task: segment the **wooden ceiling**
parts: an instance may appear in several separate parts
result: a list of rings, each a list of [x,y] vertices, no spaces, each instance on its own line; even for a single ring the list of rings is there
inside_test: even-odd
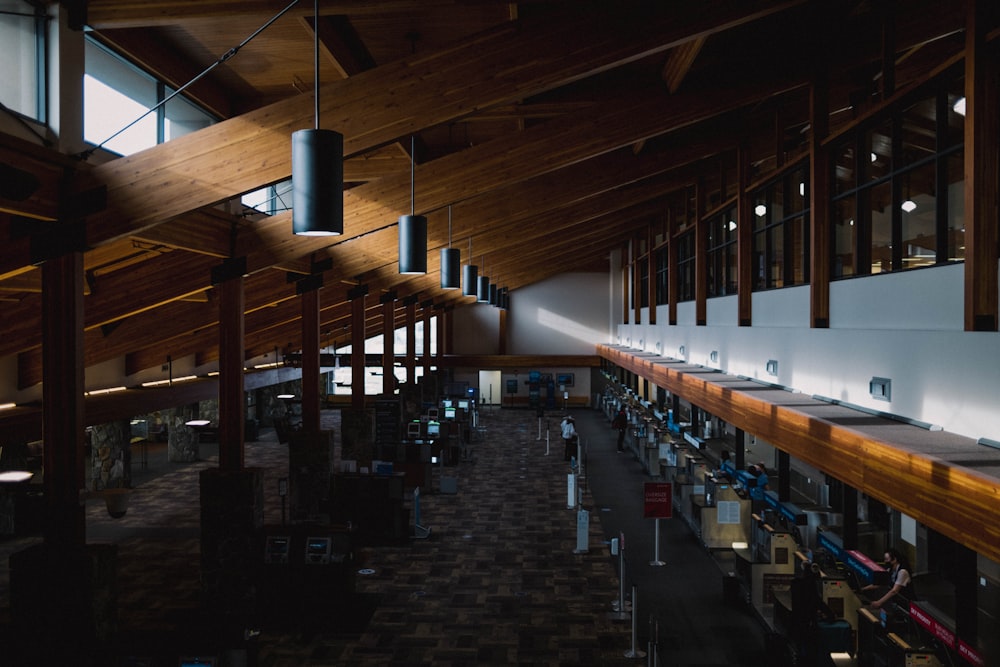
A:
[[[0,357],[19,354],[19,387],[40,382],[40,251],[20,216],[58,221],[45,239],[84,226],[86,242],[85,365],[125,357],[128,374],[189,355],[206,364],[218,357],[218,309],[210,274],[227,256],[247,257],[247,356],[298,349],[301,336],[296,291],[287,272],[305,274],[328,258],[333,267],[323,272],[321,331],[343,331],[350,323],[349,289],[361,283],[369,286],[369,335],[382,331],[378,295],[390,291],[447,307],[472,305],[473,298],[439,289],[438,249],[453,244],[484,273],[511,290],[514,309],[518,289],[563,272],[608,270],[610,254],[631,238],[645,238],[650,224],[663,229],[670,200],[698,183],[707,208],[721,175],[735,167],[736,147],[746,145],[758,177],[801,154],[807,144],[809,85],[824,71],[832,129],[850,122],[884,97],[887,78],[897,90],[916,83],[963,52],[964,3],[772,0],[681,2],[503,2],[492,0],[319,0],[320,120],[345,136],[345,234],[332,240],[292,236],[290,212],[250,216],[237,204],[241,194],[290,178],[290,133],[313,126],[313,2],[302,1],[190,87],[191,96],[224,120],[211,127],[144,151],[100,164],[64,159],[20,139],[0,135],[0,162],[31,171],[42,185],[30,198],[0,200],[0,232],[9,240],[0,254],[0,294],[5,312]],[[176,87],[191,81],[289,5],[283,0],[89,0],[85,21],[95,37]],[[412,205],[429,219],[427,276],[398,275],[396,222]],[[89,211],[90,193],[106,187],[106,205]],[[410,137],[415,143],[414,200],[411,196]],[[67,220],[66,210],[86,213],[80,221]]]

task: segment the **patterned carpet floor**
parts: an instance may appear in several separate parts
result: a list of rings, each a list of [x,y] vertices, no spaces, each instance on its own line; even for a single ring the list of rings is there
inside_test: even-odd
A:
[[[611,618],[611,602],[617,597],[618,581],[597,514],[589,513],[588,550],[577,554],[577,512],[567,507],[567,466],[554,422],[549,455],[533,412],[514,410],[484,410],[469,459],[434,471],[430,486],[437,490],[441,473],[457,478],[457,493],[423,493],[419,499],[420,523],[431,531],[428,537],[357,550],[354,592],[324,599],[307,615],[258,625],[249,639],[213,636],[217,626],[201,603],[198,470],[218,464],[214,447],[204,445],[198,463],[165,463],[165,454],[151,449],[149,471],[135,470],[135,485],[125,517],[111,519],[101,502],[87,505],[88,542],[115,542],[118,546],[118,607],[120,640],[115,645],[116,665],[136,667],[176,667],[179,656],[198,653],[216,655],[218,664],[281,667],[351,665],[585,665],[620,664],[630,647],[631,623]],[[260,441],[246,444],[245,465],[264,469],[265,524],[279,525],[284,517],[277,479],[288,476],[288,449],[269,431],[262,431]],[[8,555],[37,541],[37,536],[0,541],[4,568]],[[9,572],[0,569],[0,619],[9,613]],[[323,411],[324,428],[338,430],[339,412]],[[404,502],[414,517],[413,494],[408,493]],[[582,488],[583,507],[593,503]]]

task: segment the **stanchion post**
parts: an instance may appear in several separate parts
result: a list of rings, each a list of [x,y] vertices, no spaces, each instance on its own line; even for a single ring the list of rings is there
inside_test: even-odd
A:
[[[656,517],[655,522],[654,549],[654,558],[649,564],[656,567],[666,565],[659,557],[660,539],[660,519]]]
[[[619,595],[617,600],[612,603],[613,612],[608,616],[615,620],[626,620],[630,618],[630,614],[626,607],[624,590],[625,570],[625,556],[624,558],[625,544],[624,533],[620,533],[620,536],[617,541],[618,546],[619,568]]]
[[[636,586],[632,585],[632,595],[633,605],[631,646],[630,650],[626,651],[623,655],[627,658],[641,658],[646,656],[646,652],[637,649],[636,646],[637,639],[636,616],[635,612],[637,603],[637,593]]]

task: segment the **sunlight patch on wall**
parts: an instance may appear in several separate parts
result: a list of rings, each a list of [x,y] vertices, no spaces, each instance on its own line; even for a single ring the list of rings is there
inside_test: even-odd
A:
[[[540,325],[558,332],[573,339],[595,344],[599,342],[603,342],[607,335],[606,333],[593,328],[584,326],[569,318],[557,314],[547,309],[539,308],[537,321]]]

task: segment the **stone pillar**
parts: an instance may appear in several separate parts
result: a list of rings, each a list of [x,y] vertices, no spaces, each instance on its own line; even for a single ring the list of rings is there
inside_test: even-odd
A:
[[[199,435],[196,429],[188,426],[181,425],[170,430],[168,437],[167,459],[171,462],[194,462],[200,459],[200,450]]]
[[[94,426],[91,430],[90,438],[91,450],[91,490],[98,491],[110,488],[131,488],[131,468],[130,464],[131,454],[131,426],[128,420],[119,421]]]
[[[215,614],[223,625],[242,624],[248,622],[255,610],[256,599],[255,573],[261,564],[263,555],[257,543],[263,524],[263,470],[258,468],[231,470],[211,468],[200,471],[201,572],[203,604],[206,609]]]

